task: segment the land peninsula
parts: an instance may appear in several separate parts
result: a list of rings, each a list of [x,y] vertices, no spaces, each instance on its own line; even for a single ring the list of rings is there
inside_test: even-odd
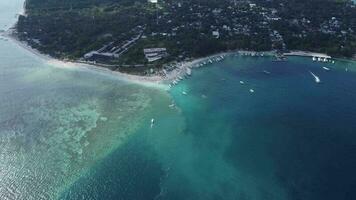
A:
[[[18,22],[12,32],[12,36],[42,53],[58,59],[92,64],[116,71],[140,75],[167,75],[167,71],[173,71],[180,68],[180,63],[192,61],[190,65],[198,63],[194,59],[238,49],[255,52],[273,51],[280,53],[284,53],[294,49],[324,53],[332,56],[352,58],[356,53],[356,5],[350,0],[205,0],[180,0],[174,1],[164,0],[64,0],[26,0],[24,14],[20,14]],[[218,55],[214,59],[220,59]]]

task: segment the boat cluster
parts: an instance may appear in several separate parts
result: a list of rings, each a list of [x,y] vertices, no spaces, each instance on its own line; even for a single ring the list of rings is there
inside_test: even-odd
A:
[[[185,76],[178,76],[175,80],[174,79],[170,85],[169,83],[169,87],[172,87],[173,85],[177,85],[179,82],[185,78]]]
[[[243,51],[239,51],[236,55],[248,56],[257,57],[263,57],[265,54],[262,52],[257,52]]]
[[[211,64],[218,62],[219,62],[225,59],[225,56],[223,55],[219,55],[221,56],[215,56],[207,59],[195,65],[196,68],[201,67]]]
[[[3,40],[4,41],[8,41],[8,39],[0,36],[0,41]]]
[[[313,61],[322,62],[329,62],[334,64],[336,62],[333,60],[329,59],[325,57],[317,57],[313,56],[312,59]]]
[[[192,74],[192,67],[197,68],[201,67],[218,62],[219,62],[225,59],[225,56],[223,55],[218,55],[220,56],[216,56],[208,58],[201,62],[192,66],[193,65],[189,65],[185,67],[184,68],[184,64],[180,63],[175,65],[174,67],[181,69],[181,72],[179,76],[171,82],[168,86],[170,88],[177,84],[182,80],[191,76]]]

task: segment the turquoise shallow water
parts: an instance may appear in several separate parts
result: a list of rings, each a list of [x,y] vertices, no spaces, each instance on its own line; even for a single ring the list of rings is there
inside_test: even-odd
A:
[[[339,61],[334,64],[317,63],[305,58],[289,58],[289,62],[272,62],[270,58],[258,58],[230,56],[223,61],[193,71],[193,76],[183,81],[168,92],[158,87],[146,87],[124,81],[110,74],[43,60],[10,42],[0,40],[0,199],[123,199],[127,200],[166,199],[251,199],[255,200],[276,199],[356,199],[356,174],[354,170],[356,166],[356,66],[355,62]],[[14,14],[20,10],[21,1],[0,1],[0,28],[15,21]],[[316,84],[310,71],[320,77],[322,83]],[[151,117],[156,119],[154,126],[150,127]],[[173,102],[177,106],[169,107]],[[326,72],[325,66],[331,69]]]
[[[7,49],[1,53],[0,76],[0,155],[1,159],[0,166],[1,177],[0,186],[0,199],[53,199],[102,159],[126,142],[128,138],[142,127],[149,127],[154,104],[166,105],[167,109],[171,99],[163,90],[150,87],[144,87],[119,80],[115,76],[79,68],[70,68],[59,63],[47,62],[40,59],[34,59],[33,55],[9,42],[4,43],[0,49]]]
[[[168,108],[172,98],[163,90],[154,86],[147,87],[128,82],[106,72],[96,71],[50,60],[44,60],[23,49],[10,41],[0,40],[0,184],[0,199],[58,199],[61,194],[81,177],[86,176],[89,170],[121,146],[126,144],[127,140],[140,130],[149,128],[151,118],[156,117],[153,113],[153,109],[159,106],[163,107],[156,115],[166,112],[170,114],[177,112]],[[21,6],[21,2],[2,2],[0,10],[0,27],[9,27],[15,20],[14,15]]]

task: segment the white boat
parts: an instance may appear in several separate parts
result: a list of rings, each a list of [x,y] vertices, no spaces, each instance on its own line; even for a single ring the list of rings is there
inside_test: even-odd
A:
[[[333,64],[336,62],[333,60],[332,63]]]
[[[312,60],[315,61],[316,61],[316,57],[312,57]]]
[[[240,84],[244,84],[244,81],[240,81]]]
[[[264,70],[262,71],[266,74],[270,74],[272,73],[266,70]]]
[[[254,90],[252,89],[248,90],[251,92],[249,93],[254,93]]]
[[[190,68],[189,69],[188,67],[186,72],[188,76],[191,76],[192,72]]]
[[[152,118],[151,121],[151,128],[152,128],[155,122],[154,118]]]
[[[320,83],[320,78],[313,73],[314,72],[309,71],[310,73],[314,78],[316,83]]]
[[[331,69],[327,67],[321,67],[327,71],[329,71]]]
[[[187,95],[187,94],[184,90],[182,93],[183,95]]]

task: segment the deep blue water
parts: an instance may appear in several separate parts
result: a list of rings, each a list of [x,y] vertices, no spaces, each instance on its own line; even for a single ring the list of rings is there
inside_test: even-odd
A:
[[[339,61],[335,64],[315,63],[305,58],[291,58],[286,62],[273,62],[268,58],[229,57],[223,62],[195,70],[192,77],[182,82],[170,92],[179,109],[179,115],[165,113],[157,122],[157,128],[143,128],[130,138],[127,143],[95,166],[91,171],[63,193],[63,199],[213,199],[296,199],[310,200],[343,199],[356,199],[356,76],[354,63]],[[320,77],[321,83],[316,83],[311,75],[310,71]],[[330,67],[330,71],[323,70],[323,66]],[[182,90],[188,94],[182,95]]]

